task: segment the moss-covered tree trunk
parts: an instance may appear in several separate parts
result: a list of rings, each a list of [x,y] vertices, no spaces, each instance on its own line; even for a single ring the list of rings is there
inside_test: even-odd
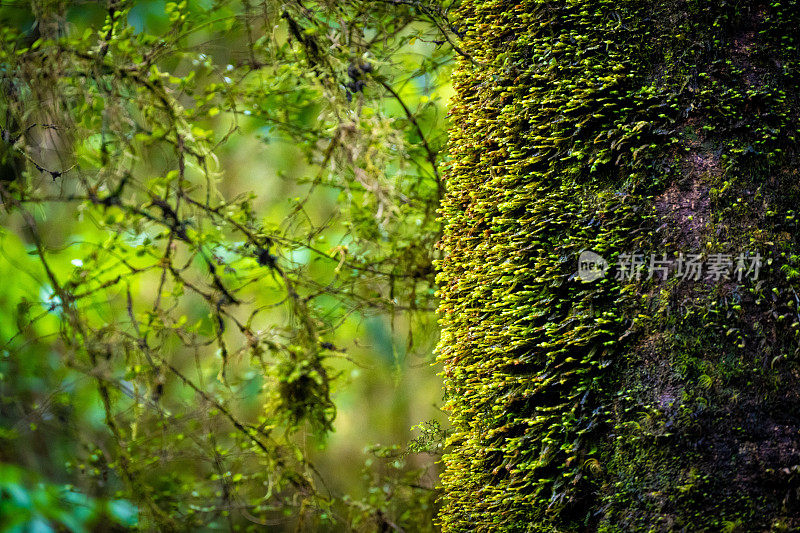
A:
[[[439,350],[454,431],[443,480],[446,493],[441,519],[445,531],[753,531],[800,529],[800,262],[798,241],[800,77],[800,2],[604,0],[536,1],[464,0],[459,17],[465,54],[456,73],[448,193],[441,212],[447,224],[440,280],[444,332]],[[589,282],[576,275],[580,251],[592,250],[612,264],[604,278]],[[643,269],[631,277],[630,260],[642,259]]]

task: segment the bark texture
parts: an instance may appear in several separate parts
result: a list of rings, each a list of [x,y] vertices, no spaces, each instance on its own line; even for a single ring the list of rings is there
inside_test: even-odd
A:
[[[440,519],[444,531],[743,531],[800,529],[800,297],[798,134],[800,63],[800,4],[796,1],[540,1],[464,0],[460,15],[466,53],[455,76],[448,191],[440,212],[447,224],[439,277],[443,334],[439,348],[453,428],[443,481],[446,496]],[[591,249],[618,266],[627,252],[670,259],[699,253],[705,269],[699,279],[682,279],[676,271],[648,279],[647,264],[639,279],[617,279],[614,267],[603,279],[587,283],[576,276],[578,253]],[[762,256],[760,273],[735,271],[741,253]],[[708,273],[709,263],[732,260],[728,277]]]

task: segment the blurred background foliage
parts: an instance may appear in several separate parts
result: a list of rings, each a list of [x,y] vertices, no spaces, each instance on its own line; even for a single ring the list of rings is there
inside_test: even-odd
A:
[[[446,431],[439,407],[442,388],[431,356],[438,337],[433,266],[440,227],[436,212],[443,186],[437,169],[444,157],[449,73],[458,35],[448,3],[389,0],[307,1],[5,1],[0,2],[0,276],[4,281],[0,296],[0,528],[4,531],[208,530],[425,531],[434,529],[438,459]]]

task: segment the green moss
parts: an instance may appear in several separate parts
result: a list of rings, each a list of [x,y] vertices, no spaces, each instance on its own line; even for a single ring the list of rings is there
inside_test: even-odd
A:
[[[639,282],[625,286],[612,278],[586,284],[575,278],[577,254],[591,248],[613,262],[619,253],[639,251],[646,253],[759,251],[770,256],[798,251],[792,208],[780,198],[798,193],[796,182],[778,190],[775,176],[791,176],[798,148],[790,133],[798,127],[797,52],[782,45],[795,40],[799,9],[779,4],[757,7],[738,2],[586,2],[465,1],[461,8],[467,53],[456,74],[451,137],[452,160],[446,171],[448,191],[440,212],[446,224],[439,278],[443,334],[439,349],[454,432],[445,459],[443,525],[445,531],[656,530],[717,530],[779,519],[792,524],[794,515],[779,506],[780,492],[759,476],[733,483],[737,471],[753,473],[760,453],[737,450],[740,443],[757,442],[776,417],[769,409],[786,403],[793,370],[768,364],[778,353],[796,353],[799,330],[779,323],[796,278],[791,269],[763,274],[762,282],[734,284]],[[681,227],[664,229],[682,196],[698,196]],[[781,466],[796,458],[773,447],[765,451]],[[800,428],[795,407],[784,424]],[[770,305],[764,288],[774,286],[779,294]],[[763,420],[747,421],[754,408]]]

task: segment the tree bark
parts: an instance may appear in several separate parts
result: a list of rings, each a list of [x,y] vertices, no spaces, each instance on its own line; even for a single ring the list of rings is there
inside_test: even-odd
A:
[[[465,0],[460,9],[465,54],[456,72],[446,196],[440,212],[446,222],[440,280],[443,333],[439,349],[453,431],[443,477],[445,495],[440,520],[445,531],[753,531],[800,529],[800,348],[800,248],[798,244],[798,119],[800,115],[800,6],[797,1],[535,1]],[[612,264],[604,277],[590,282],[577,275],[579,253],[591,250]],[[641,253],[641,273],[624,269],[636,255]],[[690,257],[704,270],[685,275]],[[651,256],[669,269],[649,268]]]

